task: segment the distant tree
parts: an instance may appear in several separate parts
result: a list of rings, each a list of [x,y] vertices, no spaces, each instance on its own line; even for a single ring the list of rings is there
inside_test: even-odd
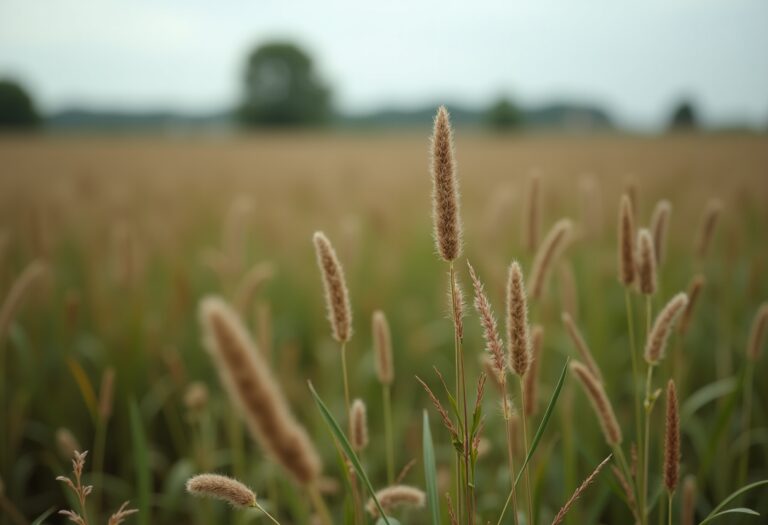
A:
[[[316,124],[325,121],[331,116],[330,91],[318,78],[313,66],[311,57],[300,48],[290,43],[276,42],[262,45],[253,51],[247,59],[244,82],[244,97],[239,112],[240,119],[247,125],[288,126]]]
[[[37,126],[40,122],[40,118],[35,108],[32,98],[21,85],[14,81],[10,80],[0,80],[0,128],[29,128]]]
[[[520,110],[512,102],[505,98],[501,98],[493,103],[487,112],[486,117],[487,124],[498,130],[506,130],[515,128],[520,126],[522,122],[522,116]]]
[[[698,120],[696,111],[692,103],[688,101],[682,101],[674,110],[670,118],[669,127],[673,129],[690,129],[698,127]]]

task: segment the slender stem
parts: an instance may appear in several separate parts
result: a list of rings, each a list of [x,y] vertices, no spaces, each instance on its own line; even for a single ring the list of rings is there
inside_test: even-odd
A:
[[[672,525],[672,508],[673,494],[672,492],[668,492],[668,510],[667,521],[667,525]]]
[[[258,509],[269,519],[274,523],[277,525],[281,524],[268,512],[257,502],[254,502],[254,506]]]
[[[341,355],[343,378],[345,401],[346,415],[346,419],[349,420],[350,408],[351,407],[350,398],[348,378],[346,358],[346,342],[341,342]]]
[[[527,419],[524,408],[525,406],[525,394],[523,384],[523,376],[519,376],[519,384],[521,399],[521,404],[524,409],[521,409],[522,431],[524,447],[527,456],[529,449],[527,427]],[[527,524],[534,525],[534,518],[531,492],[530,473],[530,461],[529,464],[525,466],[525,487],[527,499],[528,517]]]
[[[511,415],[508,402],[506,388],[506,378],[504,378],[503,385],[503,404],[504,416],[507,440],[508,458],[510,476],[512,504],[513,516],[515,525],[518,524],[516,492],[514,484],[515,477],[514,466],[514,452],[512,436],[510,426]]]
[[[94,440],[94,459],[92,473],[98,477],[98,484],[94,485],[103,487],[104,454],[106,437],[107,421],[99,415],[96,425],[96,430]],[[98,489],[93,499],[94,505],[94,512],[95,516],[99,516],[103,495],[103,489]]]
[[[640,395],[638,389],[639,373],[639,369],[634,329],[632,302],[629,287],[625,287],[625,302],[627,318],[629,341],[630,339],[630,350],[632,366],[632,387],[635,409],[635,419],[636,437],[638,441],[638,449],[640,453],[639,461],[644,464],[644,447],[642,429],[642,423]],[[641,493],[638,501],[639,511],[641,515],[641,521],[645,524],[644,509],[644,502]]]
[[[387,478],[388,482],[390,485],[394,483],[394,450],[391,405],[391,389],[390,385],[382,385],[383,395],[383,403],[384,419],[386,446]]]
[[[650,294],[645,296],[646,310],[646,338],[650,333],[651,329],[652,307],[651,298]]]
[[[308,487],[308,492],[310,497],[323,525],[333,525],[333,521],[326,505],[315,484],[313,484]]]
[[[742,425],[743,429],[743,438],[745,441],[745,449],[740,459],[738,480],[739,480],[738,486],[743,486],[746,482],[748,473],[751,433],[751,412],[753,389],[753,377],[754,367],[752,361],[747,360],[744,380],[743,383],[743,394],[744,398],[743,405]]]
[[[643,523],[647,523],[647,507],[649,459],[650,423],[650,416],[653,408],[654,400],[651,398],[652,378],[654,366],[649,364],[648,367],[646,381],[646,395],[644,404],[645,412],[644,441],[643,466],[641,515]]]

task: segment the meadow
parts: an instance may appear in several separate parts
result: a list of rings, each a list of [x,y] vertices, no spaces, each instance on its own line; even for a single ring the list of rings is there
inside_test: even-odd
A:
[[[360,464],[375,491],[396,483],[415,488],[390,515],[405,524],[450,523],[448,499],[459,523],[552,523],[563,504],[606,457],[614,455],[565,515],[565,523],[668,523],[693,524],[727,508],[749,508],[762,516],[734,513],[717,517],[714,523],[762,523],[768,510],[768,485],[759,485],[717,508],[728,495],[747,484],[768,479],[768,355],[750,340],[753,321],[768,297],[768,138],[763,135],[572,136],[566,135],[493,135],[459,128],[455,136],[464,248],[452,267],[464,296],[463,337],[456,338],[448,265],[438,254],[433,237],[429,129],[396,133],[282,133],[216,137],[0,136],[0,524],[27,524],[51,510],[79,509],[77,498],[55,477],[70,475],[74,450],[89,451],[83,477],[94,489],[87,499],[88,524],[103,523],[125,501],[139,512],[125,517],[126,524],[268,523],[260,509],[239,509],[188,494],[184,484],[196,473],[214,472],[235,477],[254,489],[258,503],[281,523],[375,523],[362,506],[368,499],[364,477],[354,468],[344,468],[345,452],[309,386],[309,381],[341,428],[347,429],[345,389],[366,404],[367,440],[350,435]],[[480,325],[468,261],[483,284],[506,350],[505,310],[508,265],[515,259],[529,281],[536,252],[551,227],[563,218],[570,218],[570,235],[538,297],[528,297],[529,323],[541,327],[535,374],[536,390],[524,433],[518,413],[524,412],[517,376],[510,372],[507,398],[489,376],[471,441],[471,474],[461,468],[461,453],[417,377],[429,386],[463,436],[471,423],[455,390],[456,345],[461,343],[466,396],[472,410],[487,353],[488,326]],[[254,340],[261,372],[276,384],[322,462],[322,471],[306,484],[254,440],[206,348],[204,298],[216,295],[234,308]],[[619,281],[619,206],[623,194],[631,205],[635,228],[648,228],[659,201],[669,202],[668,228],[659,257],[653,294],[643,294]],[[636,417],[638,395],[646,395],[643,352],[650,323],[677,293],[686,292],[697,275],[703,284],[684,330],[675,325],[648,392],[654,400],[645,441]],[[353,330],[344,346],[346,374],[329,324],[313,233],[325,232],[344,267]],[[622,434],[626,466],[616,456],[570,362],[585,361],[561,319],[566,311],[591,351]],[[668,378],[675,380],[679,409],[680,477],[669,512],[664,461]],[[382,388],[372,316],[380,309],[391,328],[392,388]],[[518,472],[534,442],[537,446],[515,491],[515,509],[500,517],[511,490],[509,458]],[[36,523],[63,523],[66,517],[54,513]],[[432,448],[424,438],[424,411],[429,417]],[[643,374],[633,372],[633,348]],[[541,440],[533,438],[543,420]],[[435,369],[447,379],[444,390]]]

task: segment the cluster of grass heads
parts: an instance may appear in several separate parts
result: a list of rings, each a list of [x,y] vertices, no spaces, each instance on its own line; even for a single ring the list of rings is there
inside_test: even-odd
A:
[[[249,158],[242,143],[232,145],[238,164],[220,150],[205,161],[205,169],[239,172],[218,182],[177,145],[167,157],[144,145],[125,146],[153,176],[124,173],[125,167],[68,144],[15,145],[2,158],[20,162],[20,175],[4,181],[0,261],[0,478],[0,523],[55,522],[51,509],[70,508],[89,523],[108,522],[118,504],[129,499],[139,512],[117,516],[138,523],[247,523],[270,519],[280,523],[632,523],[748,522],[768,512],[763,481],[768,475],[767,389],[763,386],[766,278],[764,144],[748,138],[723,145],[677,138],[642,146],[661,156],[652,162],[623,142],[630,160],[615,159],[615,143],[584,144],[585,153],[570,151],[580,141],[515,145],[528,164],[542,157],[543,171],[532,176],[505,176],[510,157],[496,139],[470,136],[456,146],[462,169],[462,207],[447,112],[440,112],[435,126],[433,174],[436,251],[429,241],[429,195],[423,139],[409,138],[401,158],[381,156],[389,141],[339,144],[363,150],[340,166],[333,164],[325,138],[255,147],[281,179],[257,184],[242,174]],[[258,357],[259,375],[237,365],[220,381],[197,314],[200,299],[217,293],[237,320],[230,338],[224,326],[219,344],[235,341]],[[77,463],[91,494],[81,502],[55,480],[87,448],[93,461]],[[669,317],[668,334],[654,335],[653,321],[679,291],[696,307]],[[731,164],[746,173],[723,183],[706,174]],[[305,431],[318,458],[296,464]],[[497,333],[493,307],[507,301],[504,338]],[[185,494],[189,479],[192,493],[223,498],[245,509],[234,509]],[[668,379],[674,379],[678,403],[658,403]],[[60,179],[28,177],[62,165],[73,171]],[[46,148],[61,164],[42,165],[33,148]],[[546,154],[560,151],[562,164],[548,177]],[[630,220],[615,233],[621,194]],[[188,162],[190,174],[163,176],[177,162]],[[330,328],[325,320],[316,255],[322,271]],[[248,486],[223,478],[193,478],[197,473],[226,473]],[[590,168],[607,172],[600,176],[573,177],[574,171]],[[616,173],[634,159],[637,175],[629,178]],[[584,381],[597,413],[580,392],[576,376]],[[324,235],[310,236],[320,226],[333,234],[336,251]],[[513,259],[522,277],[505,279]],[[461,296],[472,294],[477,312],[465,307]],[[295,172],[317,169],[315,180]],[[680,160],[694,150],[698,163]],[[685,170],[701,170],[703,183]]]

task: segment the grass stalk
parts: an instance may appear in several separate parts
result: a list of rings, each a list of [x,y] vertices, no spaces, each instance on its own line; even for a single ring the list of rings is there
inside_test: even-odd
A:
[[[394,446],[393,429],[391,403],[391,389],[390,385],[386,384],[382,386],[383,405],[386,447],[387,480],[389,485],[394,484]]]
[[[748,470],[750,450],[751,432],[751,418],[754,375],[754,361],[747,359],[745,366],[743,385],[742,427],[743,431],[742,435],[745,443],[745,447],[740,459],[738,475],[738,486],[742,486],[746,483]]]
[[[506,380],[504,381],[503,400],[503,405],[506,433],[508,457],[508,462],[510,474],[511,492],[511,499],[514,524],[518,525],[517,506],[517,498],[514,483],[515,478],[514,463],[514,450],[512,436],[510,426],[511,415],[508,398],[506,392]]]
[[[528,517],[527,524],[535,525],[534,521],[533,506],[531,492],[530,473],[530,469],[527,464],[524,468],[525,472],[525,487],[527,503]],[[527,452],[529,445],[527,427],[527,418],[524,410],[521,410],[522,431],[524,447]],[[521,404],[525,407],[525,395],[522,377],[519,377],[519,384],[521,399]]]

